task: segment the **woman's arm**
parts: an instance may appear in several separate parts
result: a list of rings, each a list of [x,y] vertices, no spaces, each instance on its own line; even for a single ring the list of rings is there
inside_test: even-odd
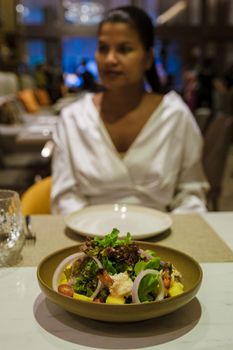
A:
[[[209,189],[209,185],[205,177],[202,166],[202,155],[203,141],[199,129],[190,113],[187,119],[186,130],[183,136],[184,137],[183,154],[179,176],[177,182],[176,190],[170,208],[174,213],[189,212],[193,211],[198,212],[203,212],[207,210],[206,205],[206,193]]]
[[[85,197],[80,193],[79,185],[74,173],[73,166],[73,160],[70,155],[69,148],[69,139],[67,131],[67,127],[62,116],[61,119],[57,126],[56,132],[54,134],[54,142],[55,146],[54,149],[52,163],[52,188],[51,199],[52,213],[57,214],[66,214],[80,209],[87,205],[87,201]]]

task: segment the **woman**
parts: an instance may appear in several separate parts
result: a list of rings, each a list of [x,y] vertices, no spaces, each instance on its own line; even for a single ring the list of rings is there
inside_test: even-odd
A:
[[[150,18],[139,8],[128,6],[111,10],[100,25],[98,33],[98,46],[96,52],[96,60],[104,91],[96,94],[88,93],[64,110],[54,138],[55,146],[53,161],[53,175],[52,204],[53,212],[65,214],[77,210],[88,205],[114,203],[131,203],[155,208],[159,210],[179,212],[192,211],[205,211],[205,202],[204,191],[208,186],[202,171],[201,163],[202,141],[199,131],[189,110],[175,91],[161,96],[158,81],[154,65],[153,46],[154,31]],[[145,78],[150,85],[153,92],[145,91]]]

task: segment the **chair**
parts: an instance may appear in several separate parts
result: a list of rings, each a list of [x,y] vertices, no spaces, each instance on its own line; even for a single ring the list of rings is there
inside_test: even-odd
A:
[[[209,192],[207,196],[207,205],[210,210],[217,211],[219,210],[219,198],[221,194],[222,186],[222,181],[224,173],[227,158],[228,154],[233,138],[233,116],[221,116],[214,119],[209,126],[206,132],[204,139],[203,161],[203,165],[206,175],[211,187]]]
[[[2,168],[6,170],[30,170],[34,172],[34,177],[38,175],[42,177],[48,176],[50,174],[51,156],[45,157],[39,152],[31,151],[25,151],[21,145],[18,145],[16,141],[16,135],[12,135],[4,134],[0,131],[0,160]]]
[[[213,117],[211,110],[208,108],[206,108],[202,107],[204,108],[199,108],[195,110],[194,115],[194,116],[199,127],[201,131],[202,135],[205,135],[206,131],[208,128],[209,124],[210,124]]]
[[[0,188],[3,189],[7,189],[14,190],[21,194],[34,182],[35,175],[34,171],[27,169],[6,169],[2,168],[1,163],[1,158],[0,160]]]
[[[12,94],[16,94],[19,88],[19,84],[17,75],[16,74],[12,72],[8,72],[0,71],[0,96],[6,96]]]
[[[0,188],[5,189],[9,189],[14,190],[21,194],[30,186],[34,183],[36,172],[35,170],[29,167],[17,166],[8,166],[11,154],[7,155],[5,151],[4,147],[2,147],[1,138],[1,133],[0,135]],[[9,142],[13,138],[9,137]],[[17,161],[21,158],[17,157]],[[11,145],[8,146],[11,147]]]
[[[37,182],[30,187],[22,194],[21,201],[22,211],[24,215],[41,214],[49,214],[51,213],[50,204],[50,194],[51,190],[52,180],[51,176],[49,176]]]

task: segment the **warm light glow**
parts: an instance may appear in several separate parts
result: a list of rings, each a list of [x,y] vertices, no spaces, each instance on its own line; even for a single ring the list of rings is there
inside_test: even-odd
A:
[[[19,13],[23,13],[25,9],[23,5],[22,4],[18,4],[16,7],[16,11]]]
[[[53,149],[54,147],[54,143],[52,141],[48,141],[48,143],[47,141],[41,152],[41,156],[45,158],[47,158],[51,156],[52,154]]]
[[[87,2],[83,1],[81,2],[77,2],[69,0],[64,0],[63,3],[63,7],[65,8],[64,15],[67,20],[74,23],[89,24],[94,24],[100,22],[102,18],[102,16],[104,12],[104,6],[101,4],[93,2]]]
[[[119,210],[119,205],[118,204],[114,204],[114,211],[118,212]]]
[[[157,18],[157,24],[163,24],[169,21],[173,18],[175,17],[184,10],[187,6],[185,1],[179,1],[179,2],[175,4],[175,5],[171,7]]]
[[[124,204],[121,208],[121,212],[123,213],[127,212],[127,208]]]

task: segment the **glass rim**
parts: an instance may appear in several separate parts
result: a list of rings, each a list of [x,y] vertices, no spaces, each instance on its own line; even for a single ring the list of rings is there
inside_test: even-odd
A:
[[[12,198],[13,197],[19,197],[19,196],[18,192],[14,191],[15,190],[1,189],[0,187],[0,201],[1,201]]]

